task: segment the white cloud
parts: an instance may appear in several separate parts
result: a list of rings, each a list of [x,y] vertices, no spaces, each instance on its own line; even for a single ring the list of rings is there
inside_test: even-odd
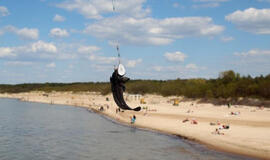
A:
[[[35,42],[24,45],[12,47],[0,47],[0,57],[3,57],[12,58],[12,60],[23,61],[32,61],[34,60],[39,61],[43,61],[44,59],[51,60],[55,59],[60,60],[67,60],[74,59],[82,57],[83,58],[89,58],[90,55],[94,54],[98,51],[100,50],[100,48],[96,46],[86,45],[85,46],[77,43],[57,43],[57,44],[50,42],[45,42],[40,40]],[[109,60],[115,58],[111,58],[107,59],[106,57],[98,56],[94,55],[94,59],[98,61],[96,62],[103,63],[110,63]]]
[[[28,51],[36,53],[37,52],[43,52],[52,53],[56,53],[57,51],[57,50],[56,46],[52,43],[47,43],[40,40],[41,41],[38,41],[32,44],[30,50],[28,50]]]
[[[42,41],[38,41],[24,46],[10,47],[1,47],[0,50],[0,57],[9,57],[13,56],[14,57],[16,56],[17,59],[23,59],[27,57],[34,57],[45,58],[52,57],[51,53],[52,54],[55,54],[57,51],[57,49],[55,45],[51,43],[47,43]],[[55,57],[55,55],[52,56]],[[36,54],[37,53],[39,54]]]
[[[33,62],[25,61],[8,61],[4,63],[5,65],[12,66],[29,66],[35,64]]]
[[[195,64],[189,63],[191,64],[188,64],[184,66],[180,65],[166,66],[155,66],[150,69],[151,70],[155,71],[156,72],[165,72],[169,74],[176,74],[180,73],[182,74],[184,73],[195,72],[201,71],[206,69],[206,67],[202,67],[198,66]]]
[[[0,47],[0,58],[3,57],[7,57],[14,56],[16,55],[11,52],[13,52],[12,49],[13,48],[5,47]]]
[[[226,42],[233,41],[234,39],[234,38],[230,36],[228,37],[221,37],[221,41]]]
[[[48,64],[45,66],[48,68],[55,68],[56,66],[57,65],[53,62]]]
[[[142,61],[142,59],[139,59],[135,60],[128,60],[126,66],[130,68],[132,68],[136,67],[136,65],[140,64]]]
[[[81,46],[78,48],[78,52],[81,53],[90,54],[100,50],[100,48],[96,46]]]
[[[39,30],[35,28],[25,28],[19,29],[11,25],[7,26],[1,29],[0,30],[2,30],[3,33],[8,32],[14,33],[15,34],[19,36],[20,38],[25,39],[35,40],[38,39],[39,35]]]
[[[187,56],[183,53],[178,51],[177,52],[171,53],[168,52],[164,54],[165,58],[170,61],[175,62],[183,62]]]
[[[20,29],[16,31],[17,35],[26,39],[34,39],[32,40],[38,39],[39,35],[39,33],[38,29],[25,28],[21,28],[23,29]]]
[[[107,18],[92,24],[88,25],[84,31],[84,33],[90,34],[95,36],[99,38],[106,39],[112,41],[116,39],[121,43],[137,44],[146,45],[164,45],[168,44],[172,42],[176,39],[187,37],[202,36],[213,36],[219,34],[224,30],[223,26],[213,24],[212,18],[208,17],[187,17],[179,18],[181,17],[163,19],[145,18],[138,19],[129,17],[114,17],[112,18]]]
[[[103,56],[94,54],[92,54],[88,57],[92,64],[93,68],[95,68],[99,70],[105,71],[106,70],[114,68],[111,66],[118,64],[118,57]],[[123,62],[125,66],[129,68],[133,68],[137,66],[138,64],[142,63],[142,59],[131,60],[127,59],[122,59],[121,63],[122,62]]]
[[[54,28],[50,30],[50,36],[55,37],[61,38],[66,37],[70,36],[69,35],[69,33],[64,29],[58,28]]]
[[[89,19],[99,19],[103,18],[103,14],[107,14],[113,12],[112,0],[67,0],[63,2],[58,4],[57,3],[57,7],[65,9],[69,11],[76,11],[80,14]],[[149,14],[150,13],[150,9],[146,8],[146,9],[143,8],[143,4],[147,1],[145,0],[116,0],[118,1],[114,1],[115,11],[116,12],[120,14],[121,14],[134,17],[143,17]]]
[[[184,67],[187,69],[193,70],[197,70],[198,68],[199,67],[195,64],[188,64]]]
[[[0,17],[1,17],[9,15],[9,13],[8,9],[4,6],[0,6]]]
[[[105,56],[98,52],[102,49],[98,47],[93,45],[83,45],[75,43],[68,44],[62,43],[56,44],[48,42],[40,41],[39,41],[25,45],[13,47],[0,47],[0,58],[5,56],[5,59],[10,60],[4,65],[15,65],[20,66],[25,65],[31,65],[31,61],[38,62],[48,62],[48,60],[52,61],[59,60],[63,61],[64,60],[69,60],[73,59],[78,60],[81,58],[86,60],[86,58],[90,60],[89,64],[94,68],[98,68],[98,70],[102,70],[104,71],[109,69],[113,69],[113,65],[115,65],[119,62],[117,57]],[[138,59],[134,60],[124,59],[123,62],[126,66],[130,68],[134,67],[142,62],[142,59]],[[46,67],[52,68],[56,66],[56,62],[51,62],[53,63],[46,64]],[[71,65],[67,68],[72,69],[75,65]]]
[[[253,56],[270,56],[270,50],[263,50],[257,49],[253,49],[246,52],[241,52],[239,53],[240,52],[233,53],[237,56],[242,56],[246,57]]]
[[[80,45],[76,50],[79,56],[81,56],[90,60],[91,66],[94,71],[105,72],[112,71],[112,70],[118,63],[118,57],[111,56],[107,56],[100,52],[101,48],[94,46],[89,45],[83,46]],[[133,68],[135,67],[142,62],[142,59],[137,59],[133,60],[122,58],[121,61],[123,65],[129,68]]]
[[[66,20],[65,17],[64,17],[60,15],[56,14],[53,19],[53,21],[58,22],[64,22]]]
[[[252,49],[251,50],[243,52],[238,52],[234,53],[235,56],[231,62],[230,68],[231,67],[233,66],[237,71],[247,75],[248,74],[253,74],[258,75],[262,74],[265,75],[269,74],[270,62],[270,50]]]
[[[117,62],[118,58],[116,57],[110,57],[100,56],[94,55],[90,55],[89,58],[90,60],[96,63],[101,64],[113,64]]]
[[[103,65],[99,64],[92,64],[91,66],[95,71],[104,72],[110,70],[114,69],[112,68],[114,67],[107,65],[105,65],[101,64]]]
[[[239,29],[249,32],[257,34],[270,34],[270,9],[260,9],[250,8],[243,11],[238,10],[230,14],[225,17],[226,19],[227,20],[235,24]]]
[[[162,66],[155,66],[151,68],[153,69],[153,70],[158,72],[162,71],[164,67]]]

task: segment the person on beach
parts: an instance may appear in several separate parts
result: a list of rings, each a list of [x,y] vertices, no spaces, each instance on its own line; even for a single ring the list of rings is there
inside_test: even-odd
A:
[[[121,112],[120,108],[116,108],[116,114],[119,112]]]
[[[223,133],[221,133],[217,127],[213,133],[212,131],[212,134],[223,135],[225,134]]]
[[[104,107],[102,105],[99,109],[99,111],[104,111]]]
[[[131,124],[134,124],[136,120],[136,116],[134,114],[133,117],[131,119]]]
[[[192,119],[191,124],[198,124],[198,123],[196,119]]]
[[[231,104],[229,103],[227,105],[229,110],[231,108]]]
[[[182,121],[184,123],[190,120],[187,118]]]

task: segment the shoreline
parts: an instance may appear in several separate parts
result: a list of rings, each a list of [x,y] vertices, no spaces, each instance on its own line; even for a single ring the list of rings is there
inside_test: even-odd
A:
[[[139,112],[127,111],[116,113],[116,106],[111,95],[103,96],[97,93],[84,92],[80,93],[62,92],[54,92],[50,93],[40,92],[27,92],[29,93],[7,94],[0,94],[0,98],[12,98],[24,101],[53,104],[59,104],[90,109],[94,112],[101,114],[123,124],[130,126],[130,117],[135,114],[137,119],[134,126],[148,130],[148,129],[170,135],[174,135],[184,139],[186,139],[200,143],[212,149],[224,152],[247,156],[251,158],[270,159],[270,109],[265,109],[261,110],[255,107],[247,106],[232,106],[229,110],[226,105],[215,106],[206,103],[202,104],[195,101],[187,102],[181,102],[180,100],[179,106],[173,106],[169,100],[178,97],[164,97],[153,95],[146,95],[142,97],[145,98],[146,104],[140,104],[140,101],[133,98],[127,97],[127,103],[134,107],[140,105],[147,108]],[[215,122],[219,120],[221,124],[229,124],[231,129],[225,130],[220,130],[224,135],[211,134],[218,126],[212,126],[208,124],[211,122]],[[233,116],[228,115],[229,112],[238,112],[242,114]],[[189,124],[194,118],[199,124]],[[181,122],[187,118],[189,119],[187,123]],[[104,107],[104,111],[99,111],[101,106]],[[106,101],[107,97],[110,101]]]

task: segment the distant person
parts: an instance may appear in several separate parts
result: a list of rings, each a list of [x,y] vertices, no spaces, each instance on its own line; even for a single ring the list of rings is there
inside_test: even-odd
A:
[[[231,104],[229,103],[227,105],[229,110],[231,108]]]
[[[100,111],[104,111],[104,107],[102,105],[99,109]]]
[[[136,116],[134,114],[133,117],[131,119],[131,124],[134,124],[136,120]]]

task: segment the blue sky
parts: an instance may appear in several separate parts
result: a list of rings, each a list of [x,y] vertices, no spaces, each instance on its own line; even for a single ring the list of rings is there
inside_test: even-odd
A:
[[[19,83],[52,82],[71,82],[108,81],[114,67],[117,63],[117,53],[115,47],[116,43],[120,45],[121,61],[125,66],[127,71],[127,76],[133,79],[158,79],[195,78],[217,78],[220,72],[231,69],[243,75],[259,76],[270,74],[270,0],[112,0],[1,0],[0,5],[0,83],[14,84]],[[114,13],[112,3],[115,7]]]

